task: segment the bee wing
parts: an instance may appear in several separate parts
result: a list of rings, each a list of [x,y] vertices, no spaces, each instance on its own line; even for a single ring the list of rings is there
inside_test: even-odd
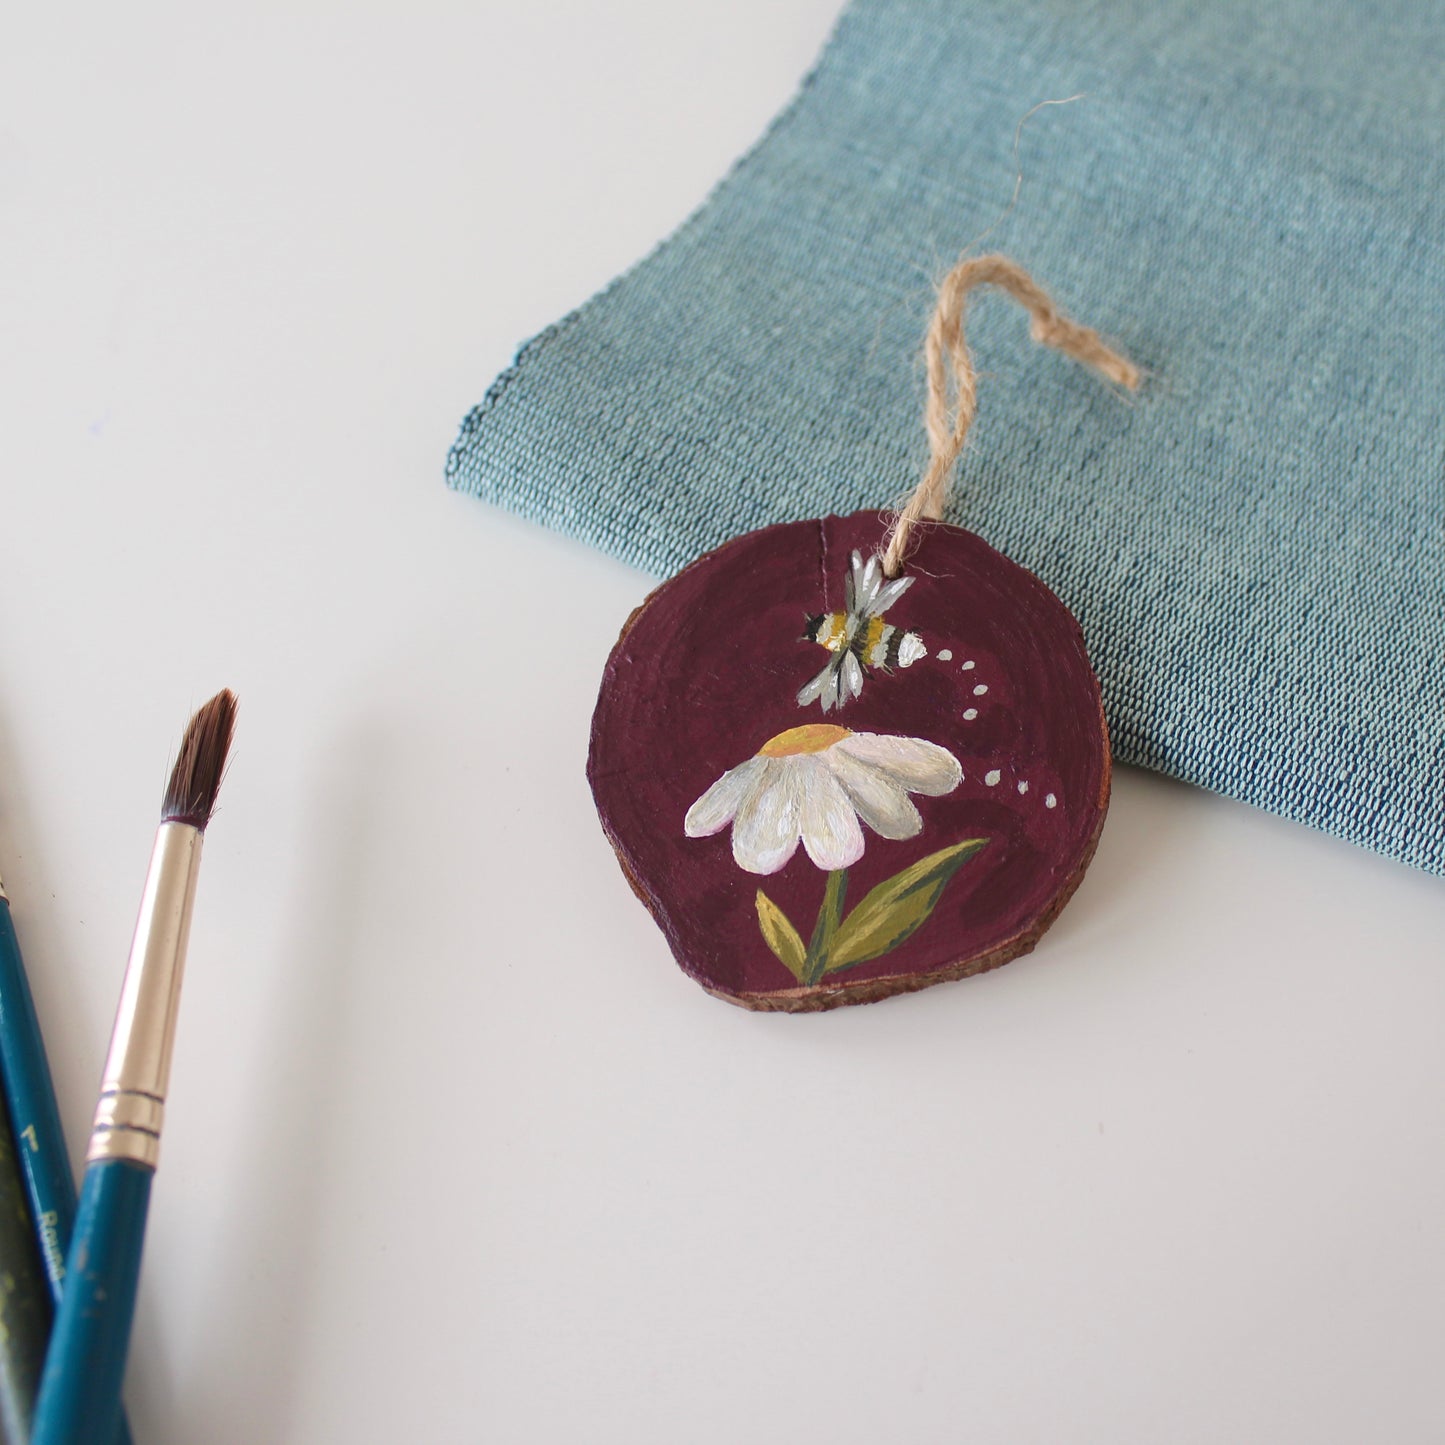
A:
[[[866,563],[860,551],[854,550],[851,556],[850,571],[847,588],[848,612],[854,615],[865,615],[868,611],[870,599],[877,586],[880,576],[876,556],[870,556]]]
[[[873,615],[882,615],[907,591],[915,579],[911,576],[905,576],[883,585],[877,592],[868,608],[868,612]]]
[[[844,654],[844,663],[842,671],[842,679],[851,695],[855,698],[861,695],[864,678],[863,670],[856,655],[850,650]]]
[[[800,706],[806,706],[823,697],[828,690],[830,683],[834,683],[833,693],[836,697],[836,686],[834,682],[839,664],[839,658],[833,655],[820,673],[803,687],[797,695],[797,701]],[[830,706],[829,702],[824,701],[824,711]]]
[[[824,687],[821,702],[825,713],[833,707],[842,705],[839,695],[840,673],[839,667],[833,667],[830,671],[827,681]]]
[[[880,565],[876,554],[870,554],[863,569],[861,578],[855,590],[855,597],[858,612],[864,616],[876,611],[875,599],[883,579]]]

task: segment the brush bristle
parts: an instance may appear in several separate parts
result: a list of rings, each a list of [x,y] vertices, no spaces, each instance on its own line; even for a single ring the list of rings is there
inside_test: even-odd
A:
[[[198,710],[188,724],[164,797],[162,815],[164,821],[183,822],[204,831],[213,812],[233,734],[238,699],[228,690],[222,690]]]

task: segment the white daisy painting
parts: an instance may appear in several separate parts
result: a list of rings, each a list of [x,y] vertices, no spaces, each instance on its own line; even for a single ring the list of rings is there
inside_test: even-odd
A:
[[[753,756],[726,772],[688,809],[683,828],[689,838],[709,837],[731,826],[732,855],[739,868],[763,876],[787,866],[801,844],[811,863],[828,874],[822,903],[808,943],[761,887],[756,898],[759,925],[766,944],[801,985],[814,986],[827,976],[882,956],[924,924],[951,876],[988,842],[977,837],[941,850],[874,888],[851,913],[844,913],[849,870],[865,853],[864,823],[880,840],[909,840],[923,831],[923,818],[909,795],[940,796],[959,786],[962,768],[950,751],[924,739],[853,731],[835,724],[815,723],[791,728],[767,740]]]

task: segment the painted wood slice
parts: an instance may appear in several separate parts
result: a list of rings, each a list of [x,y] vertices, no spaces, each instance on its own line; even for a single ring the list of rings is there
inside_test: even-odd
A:
[[[903,576],[889,584],[874,556],[884,537],[878,512],[872,511],[768,528],[730,541],[659,587],[629,619],[606,667],[592,728],[588,774],[602,823],[630,883],[659,923],[681,967],[711,993],[753,1009],[808,1011],[873,1000],[993,968],[1032,948],[1074,890],[1094,850],[1109,800],[1110,757],[1099,692],[1076,620],[1038,579],[966,530],[927,526]]]

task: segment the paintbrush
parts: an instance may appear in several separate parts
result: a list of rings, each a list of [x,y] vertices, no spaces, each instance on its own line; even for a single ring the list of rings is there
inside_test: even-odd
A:
[[[10,1203],[11,1169],[0,1179],[1,1257],[14,1284],[5,1290],[0,1315],[0,1351],[5,1358],[0,1405],[0,1440],[27,1439],[54,1306],[58,1306],[76,1205],[76,1193],[43,1041],[22,960],[6,891],[0,882],[0,1082],[5,1104],[5,1164],[12,1165],[18,1200]],[[33,1250],[24,1250],[14,1228],[18,1216],[33,1239]],[[130,1445],[129,1429],[123,1417],[118,1422],[114,1445]],[[33,1301],[26,1299],[30,1281],[34,1281],[39,1296]],[[16,1434],[16,1420],[24,1420],[23,1433]],[[24,1385],[20,1394],[11,1386],[17,1382]]]
[[[58,1303],[64,1271],[64,1254],[75,1209],[76,1194],[44,1046],[6,894],[0,884],[0,1080],[18,1148],[21,1171],[53,1300]]]
[[[93,1126],[62,1297],[55,1318],[35,1411],[32,1445],[108,1445],[116,1429],[152,1179],[156,1170],[178,1003],[204,832],[212,814],[233,732],[237,700],[225,690],[205,704],[190,721],[168,784],[125,976]]]
[[[0,1082],[10,1123],[18,1171],[52,1306],[58,1306],[62,1291],[66,1251],[70,1242],[76,1206],[76,1191],[44,1045],[6,892],[0,881]],[[30,1398],[32,1408],[51,1317],[49,1308],[33,1312],[40,1331]],[[115,1437],[116,1445],[129,1445],[130,1432],[123,1417]],[[17,1323],[6,1319],[6,1343],[17,1339]]]
[[[17,1150],[6,1111],[0,1108],[0,1445],[24,1445],[28,1439],[50,1322],[50,1304],[16,1154]]]

